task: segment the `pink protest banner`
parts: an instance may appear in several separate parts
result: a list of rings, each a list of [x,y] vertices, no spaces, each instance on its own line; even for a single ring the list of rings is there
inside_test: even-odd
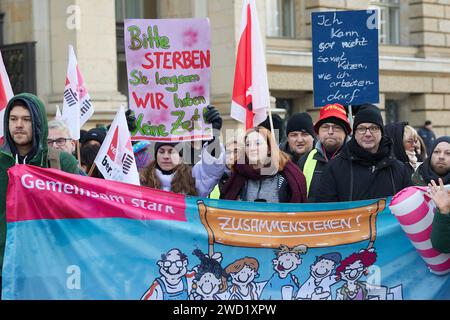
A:
[[[209,103],[210,79],[210,27],[208,19],[160,19],[156,20],[130,19],[125,21],[125,44],[127,65],[130,109],[134,111],[137,121],[136,129],[132,133],[132,140],[169,141],[179,141],[208,140],[212,138],[212,128],[210,124],[206,124],[203,116]]]
[[[44,169],[27,165],[17,165],[8,170],[9,181],[7,195],[7,221],[12,222],[44,219],[48,220],[75,219],[121,218],[147,221],[154,220],[187,221],[185,196],[113,181],[104,182],[104,180],[70,174],[54,169]]]

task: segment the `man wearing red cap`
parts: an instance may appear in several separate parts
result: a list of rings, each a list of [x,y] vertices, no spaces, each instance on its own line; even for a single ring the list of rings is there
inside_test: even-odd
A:
[[[317,135],[318,139],[314,149],[305,155],[300,159],[298,164],[305,176],[307,181],[308,198],[308,202],[316,202],[316,197],[319,191],[320,181],[325,167],[328,162],[339,154],[346,141],[348,136],[351,132],[351,127],[344,107],[339,104],[331,104],[322,108],[320,112],[320,117],[314,126],[314,130]]]

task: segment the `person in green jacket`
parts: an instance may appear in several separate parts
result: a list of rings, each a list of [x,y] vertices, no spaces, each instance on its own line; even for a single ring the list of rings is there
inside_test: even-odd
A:
[[[439,177],[439,187],[433,179],[429,185],[429,193],[431,198],[436,205],[436,209],[432,226],[431,240],[433,248],[438,251],[442,253],[450,253],[450,196],[449,191],[444,186],[443,180]]]
[[[6,196],[8,184],[8,177],[7,170],[17,164],[24,164],[36,166],[43,168],[56,167],[50,164],[49,149],[47,141],[48,131],[47,119],[44,104],[38,97],[32,94],[24,93],[15,96],[10,100],[5,110],[4,123],[4,143],[0,148],[0,270],[2,270],[6,236]],[[53,151],[50,154],[59,156],[59,161],[53,162],[63,171],[76,174],[79,172],[76,159],[71,155],[65,152]]]

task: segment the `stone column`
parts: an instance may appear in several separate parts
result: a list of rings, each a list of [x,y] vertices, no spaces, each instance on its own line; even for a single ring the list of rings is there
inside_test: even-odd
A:
[[[121,104],[126,104],[127,98],[118,92],[117,83],[117,68],[115,4],[114,0],[99,0],[95,1],[83,0],[49,0],[50,8],[50,52],[52,60],[52,68],[51,75],[52,83],[48,101],[52,111],[56,103],[62,105],[63,93],[65,82],[68,60],[68,45],[73,44],[80,69],[83,75],[95,109],[95,113],[86,127],[91,127],[97,123],[109,124],[113,118]]]

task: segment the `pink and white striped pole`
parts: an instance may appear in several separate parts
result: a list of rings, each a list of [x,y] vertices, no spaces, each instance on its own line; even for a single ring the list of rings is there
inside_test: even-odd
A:
[[[430,238],[434,214],[435,204],[426,195],[427,187],[411,187],[403,190],[394,196],[389,207],[391,211],[397,218],[402,228],[414,246],[429,268],[431,272],[437,275],[444,275],[450,272],[450,254],[443,254],[432,248],[432,244]],[[445,187],[450,189],[450,185]]]

